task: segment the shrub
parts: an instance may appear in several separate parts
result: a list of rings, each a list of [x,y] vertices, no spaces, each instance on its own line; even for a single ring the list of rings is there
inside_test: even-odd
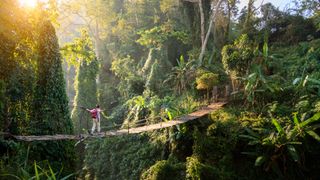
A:
[[[84,163],[84,168],[82,172],[82,177],[87,176],[93,176],[97,179],[128,179],[130,176],[130,179],[138,179],[143,171],[148,168],[158,160],[160,159],[162,144],[161,148],[149,142],[150,138],[146,135],[130,135],[124,136],[111,137],[104,139],[99,139],[91,141],[86,144],[86,157]]]
[[[168,160],[161,160],[163,161],[159,161],[142,174],[141,179],[144,180],[158,180],[167,179],[169,176],[170,178],[171,179],[185,179],[184,176],[185,167],[184,163],[181,163],[173,164]]]
[[[195,180],[204,179],[218,179],[218,175],[217,177],[216,172],[217,171],[214,167],[201,163],[197,157],[193,156],[189,157],[188,156],[186,163],[186,178],[189,179]]]
[[[228,74],[234,77],[238,76],[242,76],[245,75],[254,56],[252,45],[252,43],[249,39],[249,37],[245,34],[239,37],[232,45],[227,45],[223,47],[222,54],[222,62],[225,69]]]
[[[213,88],[213,86],[217,85],[219,82],[219,76],[218,74],[210,73],[204,73],[206,74],[202,74],[200,77],[196,78],[197,88],[199,90],[208,90]]]
[[[255,166],[262,166],[265,171],[271,171],[280,178],[288,179],[297,178],[306,178],[308,173],[306,165],[311,164],[306,161],[307,150],[306,148],[310,146],[307,140],[311,137],[320,142],[320,136],[314,131],[319,127],[315,123],[319,121],[320,113],[317,113],[310,118],[306,119],[304,115],[299,120],[297,113],[293,113],[292,121],[288,121],[288,119],[279,119],[284,122],[282,123],[278,119],[272,118],[271,120],[274,127],[273,129],[267,128],[246,129],[248,134],[240,136],[249,140],[248,145],[255,147],[254,152],[245,152],[245,154],[257,156],[255,162]],[[280,124],[285,124],[284,127]]]

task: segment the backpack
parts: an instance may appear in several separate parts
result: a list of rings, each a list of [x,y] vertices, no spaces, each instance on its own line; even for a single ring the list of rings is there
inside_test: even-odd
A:
[[[97,117],[97,111],[98,110],[94,109],[90,111],[91,115],[92,118],[96,119]]]

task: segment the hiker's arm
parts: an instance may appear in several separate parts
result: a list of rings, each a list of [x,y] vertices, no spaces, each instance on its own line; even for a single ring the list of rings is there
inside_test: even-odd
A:
[[[100,109],[97,111],[102,112],[105,110]]]
[[[108,119],[108,118],[103,111],[102,113],[101,111],[101,115],[105,118]]]

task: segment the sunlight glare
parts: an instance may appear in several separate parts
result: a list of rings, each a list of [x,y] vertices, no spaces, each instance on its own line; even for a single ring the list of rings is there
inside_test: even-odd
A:
[[[37,6],[37,0],[19,0],[20,5],[24,7],[26,7],[33,8]]]

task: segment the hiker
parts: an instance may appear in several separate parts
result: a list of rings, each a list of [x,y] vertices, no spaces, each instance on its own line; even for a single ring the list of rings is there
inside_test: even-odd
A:
[[[100,105],[96,105],[96,108],[94,108],[90,110],[91,109],[85,109],[90,112],[93,122],[93,125],[91,130],[91,134],[95,133],[94,132],[96,127],[97,127],[97,132],[100,133],[100,114],[101,110],[99,106]]]

